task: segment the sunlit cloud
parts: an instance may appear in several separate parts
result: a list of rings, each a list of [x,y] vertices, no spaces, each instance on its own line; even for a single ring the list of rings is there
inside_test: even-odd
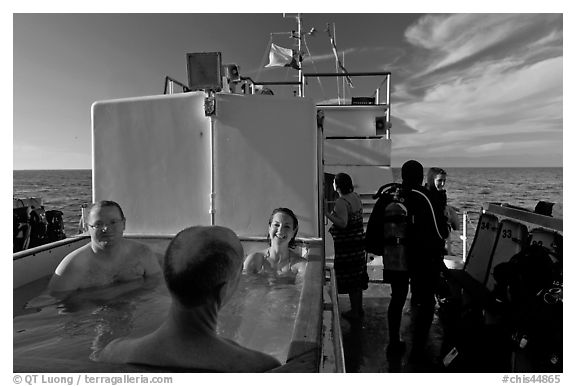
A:
[[[555,29],[549,30],[559,26],[549,23],[557,20],[561,20],[561,16],[555,15],[527,14],[457,14],[448,16],[428,15],[423,17],[406,31],[406,39],[416,47],[421,47],[428,50],[428,67],[424,68],[424,72],[432,72],[459,62],[478,54],[482,53],[488,58],[499,53],[490,51],[505,46],[504,54],[509,55],[515,55],[525,50],[525,45],[530,45],[532,49],[561,39],[561,34]]]
[[[519,155],[530,156],[532,146],[557,154],[562,152],[562,100],[563,74],[561,15],[527,15],[435,15],[423,17],[406,31],[407,40],[424,52],[419,54],[420,61],[411,63],[414,76],[395,86],[393,94],[398,103],[394,104],[393,112],[415,129],[418,134],[394,137],[394,151],[404,152],[417,151],[424,156],[445,154],[466,156],[510,152],[513,148]],[[537,136],[539,140],[521,142],[527,136]],[[547,136],[551,137],[549,141],[541,141]]]

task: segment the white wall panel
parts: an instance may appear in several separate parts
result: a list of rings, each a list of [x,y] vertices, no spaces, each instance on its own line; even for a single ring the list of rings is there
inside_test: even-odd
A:
[[[385,117],[386,113],[386,105],[367,105],[369,106],[357,105],[351,106],[347,105],[338,106],[319,106],[318,109],[324,111],[324,134],[326,137],[335,136],[361,136],[376,136],[376,117]]]
[[[300,223],[299,236],[319,237],[318,214],[318,164],[316,114],[313,102],[305,98],[286,98],[257,95],[244,96],[231,94],[217,94],[217,115],[215,122],[215,197],[216,223],[230,227],[242,236],[264,236],[267,232],[269,215],[274,208],[287,207],[295,211]]]
[[[93,200],[111,199],[118,202],[122,207],[127,218],[127,233],[173,234],[192,224],[210,224],[209,204],[210,200],[210,119],[204,116],[203,103],[205,93],[164,95],[98,102],[92,106],[93,154]]]
[[[326,139],[324,143],[324,159],[326,164],[337,165],[354,165],[377,166],[390,166],[391,141],[386,139],[357,139],[348,138],[344,139]]]

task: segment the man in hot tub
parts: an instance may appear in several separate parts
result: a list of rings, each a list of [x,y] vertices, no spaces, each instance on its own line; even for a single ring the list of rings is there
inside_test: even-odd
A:
[[[57,267],[48,287],[49,293],[55,293],[108,285],[117,282],[127,281],[159,274],[161,270],[156,254],[146,245],[123,237],[126,219],[120,205],[113,201],[100,201],[92,205],[88,218],[88,224],[91,241],[86,245],[68,254]]]
[[[194,226],[186,229],[178,233],[167,248],[164,261],[164,277],[172,299],[172,303],[164,322],[154,331],[145,336],[137,337],[119,338],[111,342],[95,356],[94,360],[117,363],[127,363],[170,368],[192,369],[208,372],[262,372],[280,366],[280,362],[270,355],[244,347],[233,341],[219,336],[216,330],[219,310],[231,297],[236,290],[241,276],[244,254],[242,244],[234,232],[227,228],[218,226]]]

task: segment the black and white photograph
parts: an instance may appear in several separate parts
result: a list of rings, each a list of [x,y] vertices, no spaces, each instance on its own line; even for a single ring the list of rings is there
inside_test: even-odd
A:
[[[45,5],[12,7],[11,174],[13,201],[13,345],[11,363],[13,384],[122,384],[145,383],[187,384],[196,380],[235,381],[221,373],[340,373],[346,383],[347,373],[386,374],[379,382],[441,382],[445,384],[564,384],[570,371],[570,322],[563,306],[564,156],[564,91],[564,24],[570,24],[562,1],[505,8],[492,0],[477,9],[441,1],[438,5],[334,4],[324,1],[313,4],[238,4],[123,7]]]

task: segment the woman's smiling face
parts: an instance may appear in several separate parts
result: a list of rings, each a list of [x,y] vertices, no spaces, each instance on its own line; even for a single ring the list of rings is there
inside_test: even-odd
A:
[[[272,243],[278,243],[282,244],[290,242],[294,236],[296,231],[292,217],[286,213],[278,212],[273,217],[269,226],[269,236]]]
[[[439,174],[435,177],[434,182],[434,184],[437,190],[441,191],[445,189],[446,179],[446,175],[444,174]]]

